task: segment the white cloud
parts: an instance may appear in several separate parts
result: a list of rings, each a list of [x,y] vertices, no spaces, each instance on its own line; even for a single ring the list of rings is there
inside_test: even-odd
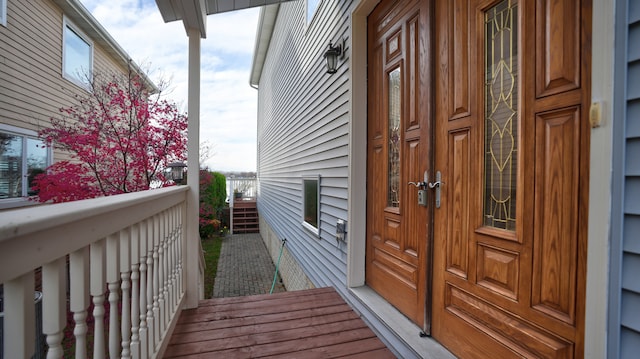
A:
[[[201,86],[200,141],[214,144],[216,155],[206,163],[212,170],[231,171],[247,171],[256,169],[256,124],[257,92],[248,85],[259,9],[255,8],[241,11],[212,15],[207,18],[207,38],[201,41]],[[162,76],[171,80],[171,88],[166,97],[177,103],[185,112],[187,107],[188,71],[188,39],[181,21],[164,23],[155,2],[150,0],[81,0],[83,4],[130,56],[141,66],[150,65],[152,80]]]

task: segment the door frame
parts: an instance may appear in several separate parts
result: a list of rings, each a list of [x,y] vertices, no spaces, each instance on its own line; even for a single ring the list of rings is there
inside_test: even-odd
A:
[[[366,179],[367,142],[366,138],[367,120],[367,17],[380,0],[355,0],[351,8],[349,32],[347,36],[347,55],[350,112],[349,131],[348,214],[346,286],[364,315],[372,323],[377,333],[388,333],[402,338],[408,346],[426,353],[444,353],[434,340],[417,337],[415,330],[419,327],[409,321],[403,322],[402,315],[392,315],[388,318],[383,318],[379,315],[382,303],[375,298],[371,298],[365,286],[366,222],[366,186],[361,185]],[[613,101],[613,51],[615,8],[616,4],[603,4],[593,1],[593,14],[600,14],[592,19],[592,49],[611,49],[612,51],[592,51],[592,81],[591,100],[603,102],[603,124],[597,129],[592,130],[590,172],[589,207],[586,310],[585,315],[585,337],[591,338],[585,342],[585,354],[592,354],[596,357],[606,357],[608,280],[607,273],[609,268],[608,247],[611,208],[600,204],[610,202],[611,194],[601,188],[610,188],[611,178],[597,174],[608,173],[612,163],[611,148],[613,113],[612,105]],[[391,330],[374,326],[383,323]]]

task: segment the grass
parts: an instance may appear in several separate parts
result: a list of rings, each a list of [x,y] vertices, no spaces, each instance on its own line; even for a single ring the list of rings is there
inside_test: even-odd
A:
[[[217,266],[221,248],[223,237],[216,236],[212,236],[202,240],[202,247],[204,254],[205,263],[204,282],[204,291],[205,299],[210,299],[213,295],[213,288],[217,270]]]

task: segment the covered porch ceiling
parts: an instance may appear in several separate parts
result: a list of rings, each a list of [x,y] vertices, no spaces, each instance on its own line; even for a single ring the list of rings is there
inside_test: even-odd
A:
[[[198,29],[202,38],[206,38],[206,17],[208,15],[268,5],[277,4],[296,0],[155,0],[164,21],[167,22],[182,20],[186,31],[190,29]]]

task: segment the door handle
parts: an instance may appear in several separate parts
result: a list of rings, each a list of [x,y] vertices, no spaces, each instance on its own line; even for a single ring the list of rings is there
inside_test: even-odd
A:
[[[418,204],[425,207],[428,205],[427,198],[427,193],[426,189],[427,189],[429,185],[428,180],[428,173],[429,172],[425,171],[423,181],[413,182],[408,182],[408,185],[412,185],[418,188]]]
[[[429,172],[425,171],[423,181],[413,182],[408,182],[408,185],[412,185],[420,189],[426,189],[429,184],[428,181],[428,173]]]
[[[430,189],[435,189],[435,204],[436,208],[440,208],[441,200],[441,184],[443,184],[441,181],[441,172],[437,170],[436,175],[435,182],[430,182],[427,184]]]

